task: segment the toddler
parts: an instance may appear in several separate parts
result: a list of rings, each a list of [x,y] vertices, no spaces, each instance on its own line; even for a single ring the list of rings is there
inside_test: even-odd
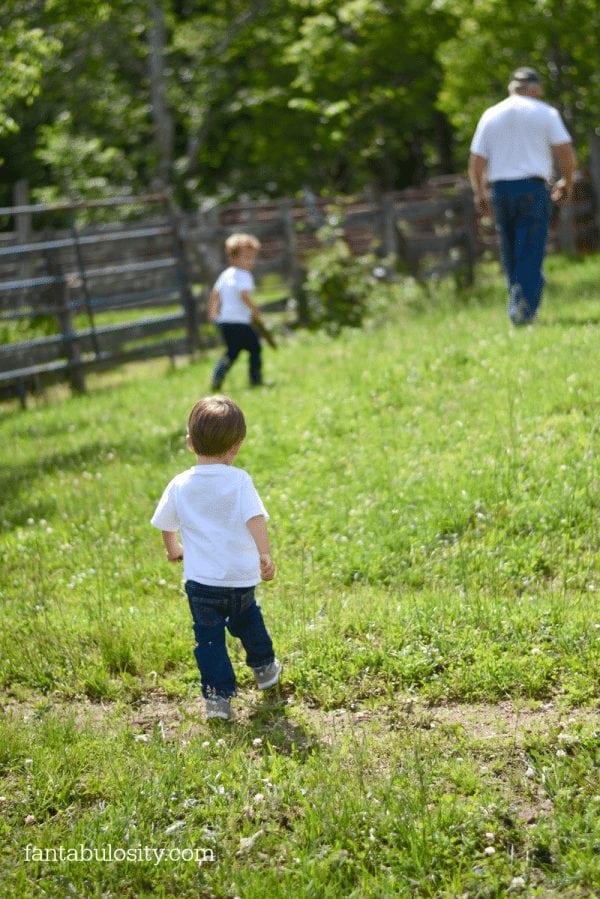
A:
[[[232,718],[230,698],[236,693],[235,675],[226,647],[225,628],[242,642],[259,689],[266,689],[278,683],[282,667],[275,657],[271,640],[255,597],[255,587],[261,580],[270,581],[275,575],[266,522],[267,514],[250,476],[243,470],[232,465],[246,435],[245,419],[239,406],[226,396],[213,396],[198,400],[188,418],[187,446],[196,455],[197,465],[170,480],[150,522],[161,531],[169,562],[183,561],[185,588],[191,611],[196,642],[195,655],[199,669],[208,718]]]

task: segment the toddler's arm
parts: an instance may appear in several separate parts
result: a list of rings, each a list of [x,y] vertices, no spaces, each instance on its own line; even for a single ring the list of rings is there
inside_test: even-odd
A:
[[[183,561],[183,547],[178,538],[178,531],[162,531],[162,539],[167,552],[167,559],[171,562]]]
[[[247,521],[247,526],[258,550],[260,562],[260,571],[262,580],[267,581],[272,580],[275,575],[275,566],[271,557],[269,540],[265,516],[260,515],[252,518]]]

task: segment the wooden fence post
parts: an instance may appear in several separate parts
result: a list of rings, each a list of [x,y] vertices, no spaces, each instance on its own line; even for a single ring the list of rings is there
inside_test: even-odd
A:
[[[293,203],[289,200],[283,200],[279,205],[281,215],[283,222],[283,232],[285,236],[286,250],[288,262],[288,274],[292,295],[297,304],[296,312],[297,320],[302,324],[306,324],[308,317],[306,303],[302,286],[303,282],[303,273],[298,254],[295,224],[293,214]]]
[[[167,210],[173,230],[173,244],[176,261],[176,276],[184,309],[186,314],[186,332],[192,356],[199,349],[199,337],[198,330],[199,324],[196,303],[191,284],[185,249],[185,244],[181,231],[182,227],[179,213],[171,196],[166,196]]]
[[[85,378],[83,369],[81,365],[81,354],[77,339],[77,335],[73,327],[72,313],[69,302],[70,292],[70,287],[63,275],[62,269],[57,258],[50,250],[45,250],[47,273],[55,280],[49,285],[47,297],[50,305],[55,307],[55,314],[60,332],[65,345],[65,354],[69,362],[69,369],[68,376],[71,387],[76,392],[81,393],[85,392]]]
[[[395,260],[398,254],[398,242],[394,204],[394,200],[392,194],[384,194],[381,201],[382,231],[382,248],[386,257],[391,257]]]
[[[31,242],[32,238],[32,214],[28,212],[14,213],[15,234],[17,244],[27,244]],[[27,180],[21,179],[15,183],[13,191],[13,202],[16,207],[27,206],[29,203],[29,192]],[[18,262],[18,278],[25,280],[32,276],[31,254],[25,253],[20,255]]]
[[[596,129],[596,131],[591,133],[589,138],[590,152],[590,168],[593,196],[595,208],[595,221],[598,229],[600,232],[600,129]]]
[[[477,253],[477,226],[472,192],[470,187],[466,186],[461,191],[461,201],[463,213],[465,244],[466,266],[466,282],[467,286],[472,286],[474,282],[474,277]]]
[[[559,250],[571,254],[576,254],[577,250],[576,231],[575,227],[574,208],[572,202],[568,201],[559,207],[558,225],[557,232],[558,246]]]

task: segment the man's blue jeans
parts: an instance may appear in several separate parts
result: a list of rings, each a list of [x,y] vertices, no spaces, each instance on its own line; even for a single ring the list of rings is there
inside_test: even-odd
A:
[[[194,653],[200,671],[203,697],[208,698],[219,696],[229,698],[236,693],[235,675],[226,647],[225,627],[235,637],[240,639],[246,652],[246,663],[254,669],[274,662],[273,644],[265,626],[260,608],[255,601],[255,587],[227,587],[209,586],[188,580],[185,585],[191,611],[196,642]]]
[[[509,294],[508,313],[514,324],[525,324],[533,320],[541,300],[544,281],[542,270],[550,219],[551,203],[547,186],[543,179],[531,178],[512,181],[495,181],[491,187],[496,221],[496,229],[499,236],[501,259],[507,282]]]

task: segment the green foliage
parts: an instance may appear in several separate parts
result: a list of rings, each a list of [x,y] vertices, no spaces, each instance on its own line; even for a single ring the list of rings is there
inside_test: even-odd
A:
[[[440,45],[438,54],[444,73],[438,104],[451,119],[465,153],[478,118],[486,106],[505,97],[511,72],[519,65],[534,65],[543,75],[546,99],[561,110],[567,125],[580,148],[580,156],[586,157],[586,135],[596,129],[600,113],[600,88],[597,77],[598,37],[600,33],[600,6],[593,0],[542,0],[530,5],[525,19],[522,15],[522,5],[514,0],[489,0],[484,3],[451,3],[454,12],[459,15],[455,35]]]
[[[321,248],[306,255],[304,266],[305,277],[302,287],[302,307],[308,328],[323,329],[330,335],[337,335],[344,327],[357,328],[363,324],[366,316],[376,320],[393,300],[391,287],[386,281],[388,273],[385,262],[372,253],[357,256],[352,251],[344,237],[343,229],[339,225],[339,216],[334,207],[329,207],[328,220],[317,233]]]
[[[48,204],[58,203],[66,196],[71,200],[108,198],[121,194],[128,195],[130,186],[135,179],[135,171],[122,148],[102,146],[100,137],[86,137],[74,133],[72,114],[64,113],[50,126],[42,126],[39,130],[39,141],[36,156],[52,174],[52,184],[34,189],[33,194],[36,201]]]
[[[412,0],[390,6],[376,0],[264,0],[251,4],[236,0],[205,4],[91,0],[39,3],[34,0],[7,0],[0,13],[0,124],[1,190],[8,206],[13,183],[26,177],[38,197],[96,196],[118,191],[144,192],[166,173],[179,203],[191,208],[210,199],[295,195],[305,184],[322,193],[355,193],[368,187],[383,191],[418,183],[429,175],[465,170],[468,143],[482,109],[504,97],[510,70],[526,62],[537,66],[544,76],[547,98],[559,106],[585,160],[585,136],[596,128],[600,113],[600,96],[596,71],[600,12],[596,0],[538,0],[523,16],[521,3],[493,1]],[[156,47],[152,10],[164,18],[165,44]],[[159,117],[155,93],[158,83],[166,112]]]
[[[324,328],[328,333],[335,334],[345,327],[357,327],[361,325],[366,294],[364,288],[365,273],[363,260],[354,257],[345,241],[339,235],[328,240],[322,228],[320,236],[324,243],[322,249],[311,253],[307,260],[305,278],[302,288],[308,319],[308,326],[314,328]]]
[[[16,0],[6,0],[0,13],[0,140],[9,132],[18,132],[18,123],[11,112],[19,102],[31,107],[40,93],[42,76],[45,69],[60,50],[60,43],[45,33],[41,27],[35,27],[34,22],[28,22],[21,3]]]

